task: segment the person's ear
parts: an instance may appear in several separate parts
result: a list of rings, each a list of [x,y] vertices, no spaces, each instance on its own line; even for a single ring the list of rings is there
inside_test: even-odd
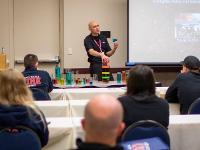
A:
[[[189,71],[189,69],[185,66],[183,64],[182,68],[181,73],[185,73]]]
[[[118,130],[118,134],[117,132],[118,137],[121,136],[121,135],[125,128],[125,123],[123,122],[122,121],[119,125]]]
[[[39,63],[37,62],[36,61],[35,67],[38,68]]]
[[[81,122],[82,127],[85,131],[85,119],[82,119]]]

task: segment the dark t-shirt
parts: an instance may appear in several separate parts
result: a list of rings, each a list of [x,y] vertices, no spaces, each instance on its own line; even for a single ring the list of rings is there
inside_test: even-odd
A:
[[[29,88],[38,88],[42,90],[47,93],[51,92],[53,89],[53,84],[50,76],[48,72],[42,70],[38,70],[35,68],[26,68],[22,73],[26,79],[26,82]]]
[[[112,50],[111,49],[108,42],[106,37],[102,35],[94,36],[92,36],[91,34],[87,36],[84,40],[84,44],[88,57],[88,62],[97,63],[101,63],[102,61],[100,57],[97,57],[90,55],[88,51],[90,50],[88,49],[92,49],[98,52],[102,52],[101,51],[105,53],[105,55],[108,51]],[[100,47],[101,45],[101,49],[100,51]]]
[[[142,120],[153,120],[158,122],[167,128],[169,124],[169,106],[167,101],[160,98],[155,95],[145,96],[134,96],[126,95],[128,96],[123,96],[119,98],[118,98],[121,103],[123,107],[124,113],[124,120],[126,127],[130,126],[133,123]]]
[[[77,146],[79,147],[75,150],[123,150],[123,147],[119,146],[119,145],[112,147],[111,146],[97,143],[88,143],[82,142]]]

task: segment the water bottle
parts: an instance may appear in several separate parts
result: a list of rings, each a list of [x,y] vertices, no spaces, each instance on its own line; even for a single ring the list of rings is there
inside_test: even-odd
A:
[[[72,85],[72,73],[69,71],[67,71],[66,76],[66,84],[68,85]]]
[[[55,70],[55,74],[56,80],[60,80],[61,77],[61,73],[59,65],[56,65]]]
[[[125,83],[126,83],[126,71],[122,71],[122,82]]]
[[[121,72],[117,72],[117,83],[121,83]]]

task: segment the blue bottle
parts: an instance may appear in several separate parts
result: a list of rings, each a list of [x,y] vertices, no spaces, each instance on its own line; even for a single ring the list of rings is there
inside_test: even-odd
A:
[[[61,77],[61,73],[59,65],[57,64],[55,68],[55,76],[57,80],[60,80]]]

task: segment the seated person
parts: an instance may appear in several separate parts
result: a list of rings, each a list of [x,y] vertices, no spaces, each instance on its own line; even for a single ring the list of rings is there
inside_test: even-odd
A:
[[[0,72],[0,86],[4,88],[0,88],[0,129],[8,127],[13,128],[17,126],[24,126],[32,129],[37,134],[40,139],[42,147],[46,145],[48,141],[49,135],[48,126],[47,128],[47,123],[43,114],[36,106],[33,101],[33,96],[32,98],[31,92],[27,86],[24,78],[22,74],[16,70],[10,69]]]
[[[187,114],[190,106],[196,99],[200,97],[200,71],[199,73],[200,62],[198,58],[194,56],[187,56],[182,63],[182,68],[181,73],[177,76],[175,80],[169,87],[166,93],[165,98],[169,101],[167,102],[180,103],[180,113],[183,114]]]
[[[79,142],[77,146],[78,146],[78,150],[89,150],[87,149],[96,150],[94,149],[101,150],[123,150],[121,146],[116,146],[116,141],[117,137],[121,134],[124,128],[124,123],[122,122],[123,116],[123,110],[121,105],[114,97],[107,95],[99,95],[94,97],[93,97],[85,107],[84,118],[81,123],[83,128],[85,132],[85,142]]]
[[[153,120],[158,122],[167,128],[169,124],[169,107],[168,102],[160,98],[155,95],[155,82],[153,72],[151,68],[147,66],[139,65],[137,65],[132,68],[129,72],[129,74],[126,94],[123,96],[118,98],[122,105],[124,110],[124,120],[126,127],[130,126],[133,123],[142,120]]]
[[[34,89],[34,90],[37,89],[41,91],[48,96],[45,97],[45,98],[50,100],[50,98],[48,94],[50,92],[53,90],[53,84],[50,76],[48,72],[40,70],[37,70],[38,64],[38,57],[36,55],[32,54],[27,54],[24,58],[24,63],[25,69],[22,73],[26,79],[26,84],[27,84],[29,88]],[[43,97],[35,97],[35,98],[39,100],[43,99]],[[34,93],[32,94],[35,96]]]

